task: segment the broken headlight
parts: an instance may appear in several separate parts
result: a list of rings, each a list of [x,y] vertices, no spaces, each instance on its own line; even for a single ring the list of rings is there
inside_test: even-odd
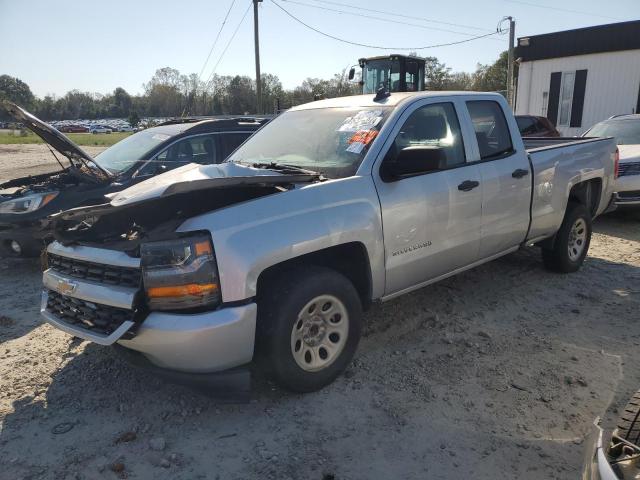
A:
[[[145,243],[141,245],[141,261],[144,287],[148,305],[151,310],[174,310],[216,306],[220,303],[221,295],[217,267],[210,238],[207,234],[193,237],[181,238],[164,241]]]
[[[21,197],[5,201],[0,203],[0,214],[4,214],[8,213],[15,214],[27,213],[32,212],[46,205],[58,195],[58,192],[47,192],[45,193],[40,193],[28,195]]]

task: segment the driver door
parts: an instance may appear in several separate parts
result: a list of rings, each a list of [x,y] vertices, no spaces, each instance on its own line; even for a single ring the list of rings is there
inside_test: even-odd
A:
[[[465,105],[457,105],[457,100],[429,104],[427,99],[404,113],[388,139],[374,169],[374,179],[381,204],[386,267],[386,282],[385,295],[394,294],[437,278],[478,260],[480,239],[482,190],[478,165],[467,164],[466,147],[470,145],[472,131],[463,131],[457,114]],[[384,181],[380,175],[380,168],[403,148],[420,145],[441,147],[447,156],[445,169],[394,180]]]

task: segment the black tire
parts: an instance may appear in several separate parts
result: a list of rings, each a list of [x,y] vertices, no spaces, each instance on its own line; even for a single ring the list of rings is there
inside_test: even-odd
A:
[[[634,394],[634,395],[624,409],[617,422],[617,428],[614,434],[632,443],[637,444],[640,442],[640,390]]]
[[[265,291],[260,293],[258,299],[258,318],[257,339],[258,357],[268,372],[280,386],[295,392],[310,392],[318,390],[329,384],[347,368],[355,353],[361,334],[362,305],[358,294],[352,283],[343,275],[328,268],[312,266],[279,272],[278,278],[266,285]],[[308,303],[320,296],[331,296],[337,298],[347,312],[347,335],[342,348],[329,365],[317,371],[307,371],[300,366],[294,357],[292,336],[294,328],[299,326],[298,315]],[[302,343],[303,348],[311,348]]]
[[[584,205],[573,202],[569,202],[560,228],[556,234],[554,241],[553,248],[542,248],[542,256],[545,267],[551,271],[563,273],[569,273],[577,271],[581,266],[588,252],[592,231],[592,220],[589,212]],[[575,258],[571,257],[569,251],[569,244],[571,240],[573,226],[580,220],[583,220],[586,236],[581,245],[581,253]]]

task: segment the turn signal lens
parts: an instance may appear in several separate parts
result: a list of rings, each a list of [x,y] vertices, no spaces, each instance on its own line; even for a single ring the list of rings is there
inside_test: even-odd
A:
[[[147,296],[150,298],[177,297],[184,296],[195,296],[209,294],[218,290],[218,285],[213,283],[204,285],[196,284],[192,284],[176,286],[154,287],[147,289]]]

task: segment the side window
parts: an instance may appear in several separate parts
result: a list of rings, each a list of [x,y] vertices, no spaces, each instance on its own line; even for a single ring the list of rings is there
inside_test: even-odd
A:
[[[502,109],[498,103],[494,101],[468,101],[467,106],[473,123],[481,159],[486,160],[498,157],[512,152],[513,148],[509,129]]]
[[[217,158],[216,141],[214,136],[203,135],[184,139],[172,145],[156,156],[156,163],[162,164],[168,170],[191,163],[210,164],[215,163],[219,163]]]
[[[396,138],[389,154],[395,155],[404,148],[412,146],[436,146],[442,148],[445,154],[447,167],[451,167],[465,163],[465,155],[460,125],[452,103],[432,104],[419,108],[411,114],[405,122]]]
[[[221,146],[221,161],[225,159],[242,143],[252,134],[248,133],[223,133],[218,136]]]

